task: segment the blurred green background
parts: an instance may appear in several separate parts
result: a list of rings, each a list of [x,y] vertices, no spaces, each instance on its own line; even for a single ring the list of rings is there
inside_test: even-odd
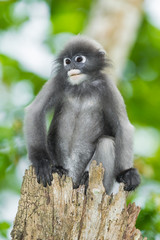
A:
[[[14,0],[10,1],[0,1],[0,239],[10,239],[9,235],[17,209],[23,174],[29,163],[25,146],[23,131],[24,108],[30,103],[46,81],[50,76],[54,56],[59,50],[62,45],[69,39],[71,35],[82,32],[87,22],[91,8],[95,1],[89,0],[57,0],[59,1],[43,0],[39,1],[33,0],[17,1]],[[160,239],[160,123],[160,33],[160,19],[155,19],[154,7],[147,7],[148,0],[144,6],[143,19],[134,45],[127,60],[126,66],[122,78],[119,82],[118,86],[125,100],[129,117],[131,121],[136,128],[135,137],[135,164],[142,176],[142,184],[134,193],[130,194],[128,201],[135,201],[142,209],[138,218],[137,226],[142,232],[143,236],[147,236],[149,240]],[[149,1],[153,4],[158,0]]]

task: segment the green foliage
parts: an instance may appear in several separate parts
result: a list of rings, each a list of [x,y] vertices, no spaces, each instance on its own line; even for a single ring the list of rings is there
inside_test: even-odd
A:
[[[17,15],[15,11],[15,8],[17,4],[17,0],[14,0],[10,1],[0,1],[0,21],[1,25],[0,26],[0,30],[6,30],[10,28],[17,28],[21,26],[24,22],[28,20],[28,18],[27,14],[23,15]]]
[[[147,158],[143,160],[145,165],[148,166],[150,166],[152,168],[152,172],[151,172],[148,177],[146,173],[146,176],[148,179],[151,178],[159,182],[160,182],[160,171],[159,173],[160,167],[160,160],[159,162],[160,156],[160,149],[158,149],[158,150],[154,156],[149,158]],[[145,175],[145,170],[144,173]]]
[[[81,0],[77,1],[73,0],[69,0],[63,1],[65,0],[58,0],[60,1],[53,0],[50,5],[51,13],[51,17],[53,24],[53,31],[54,33],[67,32],[71,32],[76,34],[80,32],[84,27],[86,24],[89,12],[90,7],[93,2],[92,0]]]
[[[154,240],[157,233],[158,231],[160,234],[160,194],[158,197],[156,194],[152,194],[148,201],[146,203],[145,207],[142,209],[137,221],[136,226],[138,228],[142,230],[143,236],[148,237],[149,240]]]
[[[33,83],[33,90],[35,94],[37,94],[43,85],[46,79],[26,70],[24,70],[23,66],[16,60],[2,54],[0,54],[1,69],[3,74],[3,82],[9,87],[11,87],[11,85],[24,79],[29,79],[27,80],[31,82],[29,83]]]
[[[7,239],[7,231],[10,227],[10,224],[6,222],[0,222],[0,235],[3,237]]]
[[[160,60],[160,30],[159,30],[150,24],[148,22],[145,18],[141,25],[136,43],[132,51],[124,73],[124,79],[125,80],[121,81],[120,88],[124,96],[126,101],[126,105],[129,106],[127,110],[130,117],[134,123],[143,126],[152,126],[160,130],[160,114],[156,114],[159,112],[160,100],[159,94],[160,92],[159,82],[160,76],[159,64]]]

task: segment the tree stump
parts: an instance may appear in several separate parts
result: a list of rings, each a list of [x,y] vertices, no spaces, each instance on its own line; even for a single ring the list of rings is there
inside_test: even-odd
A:
[[[53,180],[52,185],[45,188],[40,184],[38,184],[32,165],[25,173],[21,190],[21,197],[19,203],[18,211],[15,220],[13,229],[11,235],[13,240],[122,240],[139,240],[143,239],[139,230],[135,228],[135,223],[140,210],[134,203],[126,207],[126,193],[123,189],[123,185],[121,185],[118,193],[110,196],[105,193],[105,190],[102,182],[104,170],[101,164],[97,166],[95,161],[93,161],[90,168],[89,179],[89,184],[86,195],[84,193],[84,186],[81,186],[77,189],[73,189],[72,179],[64,176],[61,179],[57,174],[53,174]]]

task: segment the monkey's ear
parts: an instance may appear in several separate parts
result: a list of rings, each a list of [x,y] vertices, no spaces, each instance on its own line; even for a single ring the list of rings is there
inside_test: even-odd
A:
[[[104,49],[99,49],[98,54],[99,52],[99,56],[104,56],[105,58],[106,52]]]

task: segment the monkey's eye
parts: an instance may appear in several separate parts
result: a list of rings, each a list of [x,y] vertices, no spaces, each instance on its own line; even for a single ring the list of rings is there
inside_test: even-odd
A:
[[[64,66],[69,65],[71,63],[71,59],[69,58],[64,58]]]
[[[84,56],[76,56],[75,59],[76,62],[81,63],[85,63],[86,61],[86,57]]]

